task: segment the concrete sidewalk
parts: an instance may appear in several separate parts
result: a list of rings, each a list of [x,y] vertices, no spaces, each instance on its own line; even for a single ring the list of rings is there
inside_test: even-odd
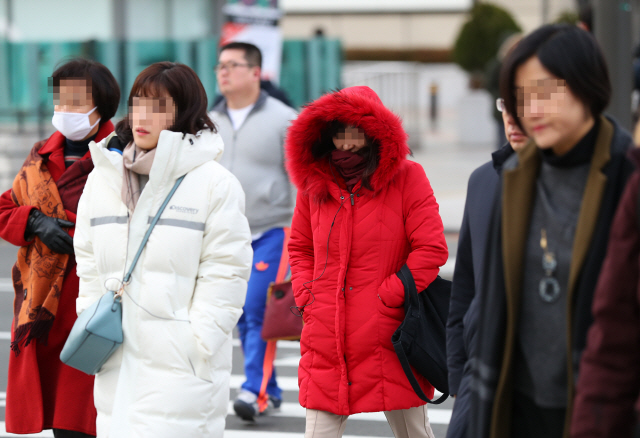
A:
[[[485,147],[480,150],[475,147],[463,147],[452,145],[449,149],[439,150],[428,150],[418,151],[414,153],[413,159],[422,164],[433,188],[435,196],[440,208],[440,214],[443,222],[449,253],[449,260],[441,269],[440,275],[445,278],[451,279],[453,275],[458,239],[458,234],[462,220],[469,176],[476,168],[490,159],[491,148]]]
[[[452,279],[457,249],[458,237],[463,215],[469,177],[474,170],[491,159],[491,154],[495,149],[495,143],[488,143],[462,144],[458,130],[458,114],[451,108],[442,112],[437,131],[432,130],[427,127],[422,131],[423,138],[421,143],[427,147],[414,151],[412,159],[422,165],[431,184],[439,206],[449,250],[449,259],[446,265],[441,268],[440,275],[445,278]]]
[[[493,149],[485,146],[480,150],[474,147],[461,147],[453,145],[449,150],[437,150],[415,151],[412,159],[419,163],[423,166],[434,191],[439,206],[444,228],[446,233],[455,233],[459,231],[462,220],[469,176],[477,167],[490,160]]]

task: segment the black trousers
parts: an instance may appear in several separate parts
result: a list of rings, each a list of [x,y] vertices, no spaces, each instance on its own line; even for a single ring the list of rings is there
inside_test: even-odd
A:
[[[511,438],[562,438],[564,429],[566,409],[562,408],[560,409],[544,408],[539,406],[530,398],[516,391],[513,393]]]
[[[86,434],[81,432],[67,430],[59,429],[53,429],[53,433],[55,438],[95,438],[95,436]]]

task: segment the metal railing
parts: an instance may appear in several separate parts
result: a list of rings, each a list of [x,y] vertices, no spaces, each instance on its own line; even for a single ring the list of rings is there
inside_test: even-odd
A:
[[[409,135],[409,143],[412,148],[421,148],[421,129],[426,116],[421,104],[421,94],[419,67],[417,63],[401,62],[382,62],[380,63],[355,63],[344,68],[342,80],[345,87],[360,85],[368,86],[375,91],[386,106],[402,118],[404,128]]]
[[[152,63],[165,60],[183,63],[193,68],[201,80],[211,103],[217,92],[216,76],[213,69],[217,61],[218,39],[214,37],[194,40],[117,41],[60,42],[11,42],[0,38],[0,122],[7,121],[6,117],[24,127],[24,121],[40,121],[42,102],[46,102],[44,113],[51,113],[53,105],[47,79],[61,63],[73,57],[82,56],[101,62],[113,73],[121,88],[121,98],[119,114],[126,112],[126,100],[134,80],[143,69]],[[340,41],[323,38],[314,38],[307,40],[284,40],[280,86],[288,93],[291,101],[297,106],[317,98],[323,93],[339,87],[342,62],[342,51]]]

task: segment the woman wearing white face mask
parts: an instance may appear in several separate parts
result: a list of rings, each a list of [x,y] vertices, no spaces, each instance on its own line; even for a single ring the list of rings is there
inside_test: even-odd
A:
[[[96,414],[93,401],[93,377],[62,364],[59,354],[76,319],[75,303],[79,286],[72,240],[78,203],[88,176],[93,168],[88,146],[89,142],[107,137],[115,129],[110,119],[116,112],[120,96],[118,84],[107,68],[96,62],[79,59],[64,64],[53,73],[50,83],[53,87],[55,110],[52,122],[57,131],[48,139],[36,143],[15,180],[12,188],[0,196],[0,238],[21,247],[12,274],[15,292],[14,311],[11,346],[14,353],[10,355],[6,408],[6,428],[8,432],[23,434],[39,432],[44,429],[53,429],[54,436],[76,438],[95,436]]]

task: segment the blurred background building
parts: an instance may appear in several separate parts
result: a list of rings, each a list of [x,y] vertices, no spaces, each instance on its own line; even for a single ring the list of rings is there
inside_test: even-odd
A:
[[[318,30],[322,30],[327,37],[340,39],[345,49],[347,59],[410,59],[428,62],[448,60],[447,54],[453,46],[458,33],[467,18],[467,14],[477,1],[471,0],[396,0],[392,1],[378,0],[279,0],[285,14],[280,24],[285,37],[298,38],[308,37]],[[495,0],[487,3],[502,7],[509,11],[526,32],[554,19],[567,11],[575,11],[577,6],[575,0]]]
[[[298,107],[332,89],[359,84],[371,86],[388,106],[402,116],[414,148],[432,147],[452,141],[462,144],[499,143],[499,130],[492,102],[497,92],[496,81],[503,45],[513,34],[526,33],[545,23],[557,21],[577,22],[581,11],[590,5],[600,12],[593,21],[601,20],[600,33],[609,36],[606,54],[614,68],[627,58],[629,62],[612,73],[621,92],[618,107],[631,106],[625,76],[630,71],[631,49],[637,45],[640,29],[639,0],[263,0],[0,0],[0,122],[23,129],[39,119],[40,135],[44,135],[52,109],[51,95],[47,87],[47,78],[60,62],[73,56],[83,56],[98,60],[111,69],[122,87],[121,115],[126,109],[126,97],[136,75],[149,64],[163,60],[179,61],[189,65],[199,74],[211,101],[216,94],[214,68],[219,44],[234,39],[257,43],[266,52],[265,75],[286,91],[294,105]]]

